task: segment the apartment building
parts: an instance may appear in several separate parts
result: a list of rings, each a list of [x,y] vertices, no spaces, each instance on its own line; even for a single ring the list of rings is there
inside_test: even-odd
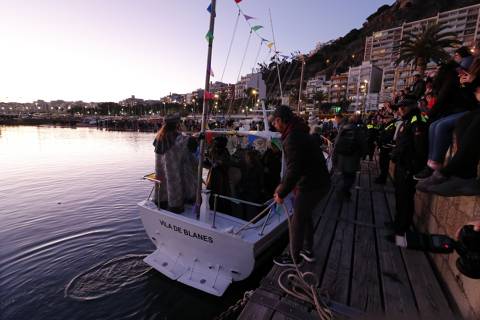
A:
[[[473,47],[480,38],[480,4],[444,12],[439,13],[435,16],[420,20],[404,23],[402,26],[376,32],[366,39],[364,57],[364,61],[368,61],[382,69],[383,69],[383,79],[380,100],[382,102],[391,98],[394,92],[398,91],[411,84],[413,70],[412,66],[400,65],[398,69],[394,64],[399,57],[401,41],[406,34],[417,34],[429,25],[438,24],[446,26],[446,31],[453,32],[457,35],[457,39],[461,41],[465,46]],[[428,69],[436,68],[434,64],[429,64]],[[448,49],[447,50],[452,51],[455,49]]]
[[[370,62],[363,62],[360,66],[350,67],[348,72],[347,89],[346,93],[347,99],[350,103],[349,111],[366,110],[374,110],[378,107],[378,103],[374,105],[374,104],[378,99],[378,93],[380,92],[382,81],[382,77],[383,73],[381,69]]]
[[[306,84],[305,89],[303,92],[303,97],[306,101],[306,107],[310,107],[314,105],[316,97],[318,93],[322,93],[326,99],[318,102],[327,102],[329,93],[330,83],[326,78],[325,74],[318,73],[313,77],[308,80]]]
[[[261,73],[257,72],[258,73],[251,73],[241,77],[240,81],[235,84],[235,100],[247,98],[246,91],[249,88],[255,88],[258,92],[258,99],[266,99],[266,86]]]
[[[369,37],[367,37],[365,45],[364,61],[369,61],[373,64],[383,69],[393,63],[398,59],[401,42],[405,34],[415,34],[422,32],[423,28],[433,24],[445,25],[447,27],[446,31],[452,32],[456,33],[458,39],[466,46],[474,46],[478,38],[480,41],[480,4],[440,13],[436,16],[406,23],[399,27],[389,29],[375,32]]]
[[[339,103],[347,99],[348,73],[341,73],[343,74],[336,75],[332,75],[330,79],[329,98],[329,102],[332,103]]]

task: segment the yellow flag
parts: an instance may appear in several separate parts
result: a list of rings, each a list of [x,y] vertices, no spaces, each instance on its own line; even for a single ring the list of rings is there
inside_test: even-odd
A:
[[[272,48],[274,44],[275,43],[271,42],[267,44],[267,46],[269,49],[273,49]]]

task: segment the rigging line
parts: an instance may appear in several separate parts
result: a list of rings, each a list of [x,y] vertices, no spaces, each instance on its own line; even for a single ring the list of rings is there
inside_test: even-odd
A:
[[[259,49],[258,49],[254,64],[253,63],[252,74],[254,73],[253,67],[254,68],[257,63],[259,55],[263,45],[263,41],[261,39],[260,44]],[[244,101],[249,99],[248,95],[247,97],[244,96],[241,101],[241,104],[239,105],[243,105]],[[248,105],[248,100],[247,103]],[[259,89],[258,87],[257,89]]]
[[[261,50],[263,46],[263,42],[261,39],[260,43],[257,53],[254,64],[253,68],[255,68],[255,67],[257,64],[261,51]]]
[[[236,83],[238,83],[240,79],[241,74],[246,56],[246,55],[248,51],[249,45],[253,31],[251,29],[249,35],[247,42],[244,52],[239,71],[237,77]],[[229,115],[232,107],[235,97],[234,97],[235,95],[234,94],[232,98],[230,101],[228,112]]]
[[[234,27],[234,29],[229,47],[225,63],[220,81],[221,83],[223,80],[224,76],[227,66],[231,52],[232,47],[235,37],[237,29],[240,16],[241,12],[241,10],[239,9]]]
[[[238,3],[236,3],[236,5],[241,13],[242,15],[246,15],[245,14]],[[265,39],[257,33],[257,31],[254,31],[255,35],[261,39]],[[252,26],[250,22],[248,21],[250,20],[246,20],[246,22],[249,26],[251,31],[252,27]]]
[[[273,25],[272,17],[271,13],[271,9],[269,7],[269,15],[271,28],[272,34],[273,44],[275,52],[275,55],[278,56],[278,52],[276,44],[276,42]],[[277,67],[277,72],[279,84],[280,92],[282,98],[283,96],[283,92],[281,80],[279,69]],[[276,59],[277,65],[278,67],[278,63]]]
[[[244,63],[247,53],[249,46],[249,45],[251,39],[252,31],[250,31],[246,46],[244,52],[240,67],[237,77],[237,83],[240,80],[241,72],[243,68]]]

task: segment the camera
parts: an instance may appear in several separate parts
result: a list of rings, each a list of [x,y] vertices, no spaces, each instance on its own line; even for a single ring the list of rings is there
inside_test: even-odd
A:
[[[480,232],[475,231],[473,225],[464,225],[460,231],[458,241],[455,240],[445,235],[432,234],[428,234],[409,232],[406,233],[407,248],[417,250],[425,251],[436,254],[450,254],[454,252],[458,253],[459,257],[456,262],[456,266],[461,273],[469,278],[480,279]]]

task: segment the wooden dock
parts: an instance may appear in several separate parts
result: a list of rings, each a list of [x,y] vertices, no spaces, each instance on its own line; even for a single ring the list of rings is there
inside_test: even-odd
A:
[[[437,276],[436,271],[425,253],[401,249],[384,239],[388,232],[383,226],[392,220],[395,204],[394,190],[391,183],[384,186],[376,185],[372,182],[379,172],[374,162],[364,162],[351,201],[345,202],[339,201],[333,189],[314,212],[315,234],[314,250],[317,262],[303,266],[301,270],[310,270],[316,273],[320,280],[321,291],[327,293],[332,307],[336,312],[337,318],[388,319],[460,319],[457,309],[444,286]],[[285,294],[277,284],[278,275],[284,269],[274,266],[252,296],[238,319],[255,319],[259,320],[282,319],[292,319],[305,320],[318,318],[312,306]]]

